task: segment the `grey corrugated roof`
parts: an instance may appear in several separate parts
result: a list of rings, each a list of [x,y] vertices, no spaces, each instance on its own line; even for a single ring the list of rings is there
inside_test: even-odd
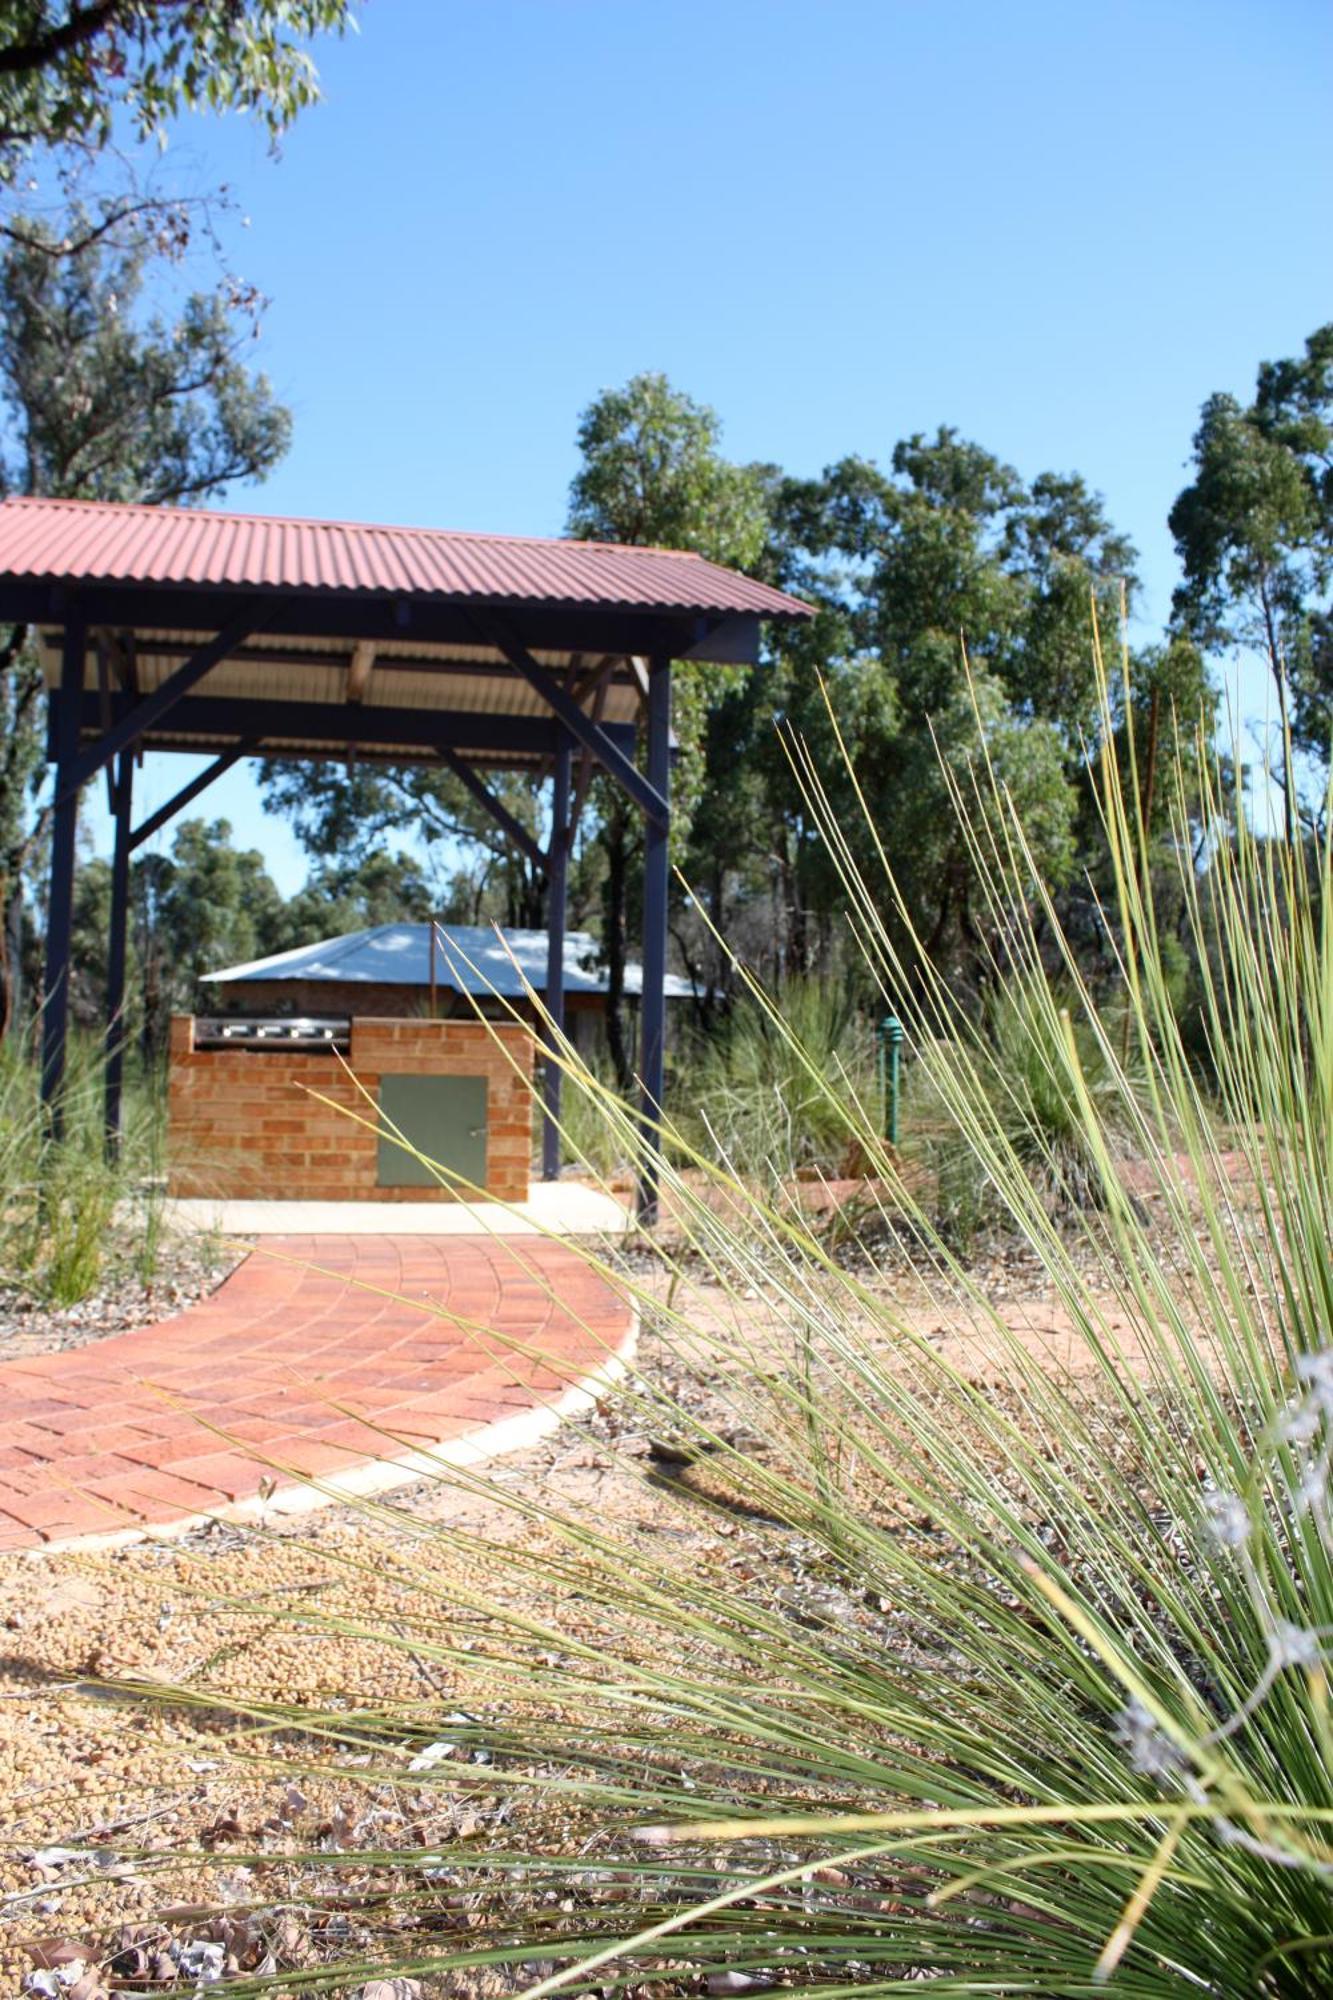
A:
[[[372,927],[206,974],[206,983],[231,984],[293,980],[354,984],[389,984],[428,988],[430,983],[430,925],[426,922],[401,922]],[[494,992],[511,999],[523,995],[525,979],[538,992],[545,991],[548,938],[545,930],[437,925],[436,976],[438,983],[477,997]],[[572,994],[606,994],[606,972],[596,965],[597,945],[589,932],[571,932],[565,940],[565,992]],[[666,984],[667,997],[690,997],[688,981],[669,973]],[[641,966],[627,965],[624,990],[632,995],[641,992]]]

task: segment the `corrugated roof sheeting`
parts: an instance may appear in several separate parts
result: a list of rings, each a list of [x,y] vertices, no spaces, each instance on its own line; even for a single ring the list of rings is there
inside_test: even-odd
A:
[[[444,711],[505,716],[547,717],[549,710],[535,690],[515,675],[408,673],[386,667],[373,672],[361,706],[369,710],[384,708],[410,709],[425,713]],[[297,702],[336,706],[346,702],[347,669],[230,659],[209,670],[207,692],[210,697],[240,699],[256,702]],[[181,664],[178,656],[139,654],[136,664],[140,691],[151,692]],[[601,715],[606,722],[635,721],[639,701],[635,689],[623,686],[608,691]]]
[[[689,553],[600,544],[63,500],[13,498],[0,505],[0,574],[29,579],[430,596],[465,600],[629,607],[651,610],[787,617],[807,615],[807,608],[783,593]]]
[[[365,707],[395,707],[536,716],[550,712],[539,696],[493,649],[388,641],[374,646],[373,665],[362,700]],[[324,639],[283,635],[270,641],[275,657],[265,660],[263,635],[255,635],[242,657],[232,656],[209,671],[207,693],[217,697],[337,704],[345,700],[353,655]],[[210,633],[164,632],[139,634],[134,655],[136,680],[141,692],[150,692],[170,676],[194,648],[207,643]],[[635,721],[640,697],[632,683],[608,681],[602,698],[601,717],[608,722]],[[45,682],[53,688],[60,680],[60,646],[44,636],[41,652]],[[533,656],[563,679],[570,665],[569,655],[544,651]],[[85,670],[85,687],[92,692],[99,685],[96,655],[90,648]],[[308,661],[286,656],[309,655]]]
[[[402,922],[375,926],[204,975],[205,983],[222,985],[277,981],[308,981],[331,985],[400,985],[427,988],[431,979],[430,923]],[[540,993],[546,986],[548,938],[545,930],[509,929],[436,924],[435,972],[437,983],[477,996],[493,992],[513,999],[523,996],[526,982]],[[570,932],[565,936],[564,981],[567,993],[605,994],[608,990],[608,976],[598,962],[597,944],[589,932]],[[642,993],[642,968],[633,962],[624,967],[626,993]],[[679,975],[667,974],[667,997],[688,998],[692,989]]]
[[[346,670],[231,659],[211,669],[206,683],[209,697],[243,698],[255,701],[296,701],[335,705],[345,701]],[[149,653],[137,655],[136,668],[140,691],[151,692],[181,666],[181,657]]]

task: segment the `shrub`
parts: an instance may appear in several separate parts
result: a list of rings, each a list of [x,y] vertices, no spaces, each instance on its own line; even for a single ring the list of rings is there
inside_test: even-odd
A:
[[[1101,1136],[1118,1151],[1133,1143],[1136,1087],[1143,1075],[1123,1043],[1114,1066],[1106,1054],[1116,1017],[1092,1021],[1077,990],[1068,980],[1052,980],[1039,964],[1006,973],[988,995],[975,1024],[958,1011],[949,1036],[926,1036],[908,1075],[906,1140],[911,1156],[922,1160],[935,1190],[934,1224],[951,1247],[966,1253],[984,1225],[1007,1225],[1007,1206],[990,1178],[987,1160],[967,1122],[958,1120],[956,1098],[963,1091],[984,1124],[1000,1136],[1055,1215],[1101,1203],[1101,1172],[1086,1109],[1091,1104]]]
[[[450,1793],[492,1805],[502,1834],[395,1858],[398,1929],[365,1964],[281,1977],[285,1989],[365,1977],[371,1959],[433,1969],[446,1992],[472,1992],[483,1965],[542,1969],[527,1991],[898,1992],[1082,1995],[1322,1995],[1333,1985],[1333,1741],[1327,1692],[1333,1616],[1333,935],[1328,928],[1329,851],[1295,857],[1230,816],[1216,773],[1200,828],[1178,824],[1179,888],[1199,942],[1207,1045],[1235,1142],[1226,1152],[1173,1016],[1168,966],[1135,858],[1135,774],[1101,772],[1125,1000],[1110,1016],[1087,989],[1001,789],[983,815],[954,802],[984,865],[995,966],[1027,982],[1001,1027],[1014,1099],[997,1093],[979,1029],[942,978],[921,975],[916,1057],[995,1200],[1037,1254],[1069,1330],[1057,1340],[1027,1333],[982,1293],[865,1119],[859,1135],[883,1182],[882,1205],[913,1236],[925,1316],[898,1303],[893,1270],[831,1261],[820,1238],[674,1129],[664,1179],[691,1255],[659,1245],[670,1283],[635,1267],[606,1273],[639,1300],[694,1386],[676,1400],[647,1372],[622,1392],[622,1436],[665,1429],[707,1460],[717,1540],[673,1562],[670,1541],[497,1484],[514,1533],[481,1540],[404,1515],[400,1562],[420,1605],[385,1639],[448,1689],[449,1731],[488,1760],[446,1766]],[[794,773],[840,867],[864,951],[893,993],[910,977],[895,948],[912,914],[855,873],[812,766],[793,745]],[[412,1733],[349,1690],[324,1713],[270,1706],[258,1719],[346,1743],[364,1780],[400,1783]],[[790,1071],[831,1121],[849,1116],[840,1075],[802,1048],[786,1005],[764,1007],[765,1076]],[[1049,1188],[1068,1184],[1072,1157],[1089,1199],[1057,1216]],[[620,1145],[633,1152],[637,1128],[603,1098]]]
[[[102,1047],[90,1037],[72,1036],[64,1095],[64,1132],[58,1144],[51,1141],[39,1089],[40,1072],[36,1048],[23,1036],[13,1035],[0,1046],[0,1283],[28,1291],[57,1307],[73,1304],[90,1295],[109,1272],[134,1269],[145,1282],[154,1274],[160,1247],[164,1105],[159,1082],[132,1063],[124,1103],[122,1147],[114,1162],[105,1156]]]
[[[835,1176],[841,1172],[851,1147],[878,1118],[873,1028],[851,998],[831,979],[799,978],[787,981],[776,996],[767,999],[756,987],[745,990],[732,1017],[714,1036],[688,1049],[675,1065],[674,1119],[685,1144],[681,1160],[695,1153],[743,1178],[781,1182],[804,1170]]]

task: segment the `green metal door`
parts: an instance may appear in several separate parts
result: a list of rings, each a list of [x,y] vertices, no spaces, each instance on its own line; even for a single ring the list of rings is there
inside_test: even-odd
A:
[[[456,1185],[456,1177],[467,1184],[461,1192],[486,1186],[487,1081],[480,1077],[425,1075],[384,1075],[380,1080],[379,1103],[382,1128],[392,1126],[423,1156],[420,1160],[386,1135],[379,1138],[377,1181],[382,1187],[432,1187]]]

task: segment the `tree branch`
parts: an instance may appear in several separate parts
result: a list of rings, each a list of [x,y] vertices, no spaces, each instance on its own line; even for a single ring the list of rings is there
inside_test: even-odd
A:
[[[0,74],[19,75],[46,67],[64,55],[94,39],[107,28],[116,24],[117,17],[123,14],[127,0],[92,0],[92,4],[74,10],[64,23],[25,43],[16,43],[0,49]]]

